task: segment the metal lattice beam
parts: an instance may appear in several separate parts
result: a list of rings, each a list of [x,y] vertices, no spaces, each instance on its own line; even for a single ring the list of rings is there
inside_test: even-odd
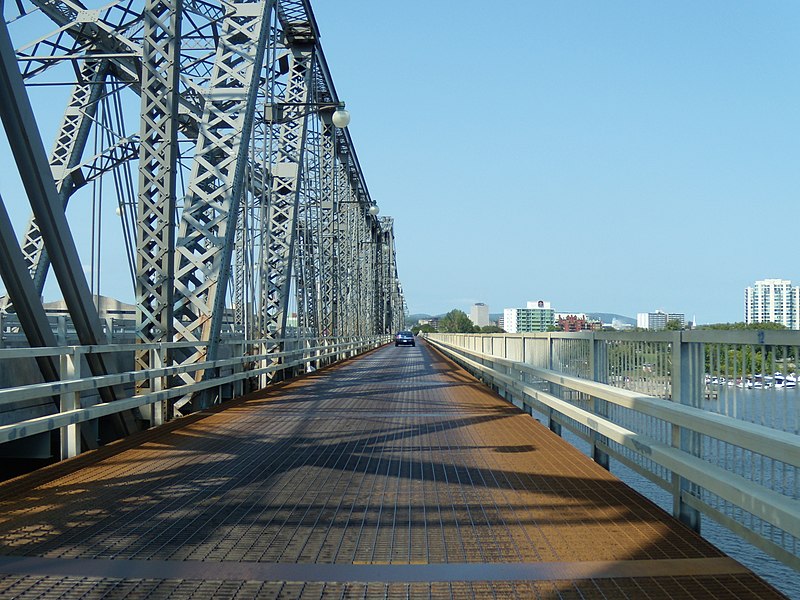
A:
[[[240,203],[245,185],[245,170],[255,109],[256,92],[266,48],[270,12],[275,4],[271,0],[232,5],[223,21],[209,87],[203,93],[205,104],[194,154],[193,164],[176,246],[176,291],[175,314],[176,340],[209,341],[208,358],[214,358],[225,311],[225,299]],[[206,354],[205,349],[199,349],[189,360],[201,360]]]
[[[75,64],[77,80],[58,135],[44,186],[57,186],[61,208],[89,181],[100,183],[106,174],[118,175],[129,161],[139,157],[138,197],[123,196],[120,203],[130,256],[136,255],[134,276],[140,341],[184,341],[196,344],[171,359],[187,364],[215,358],[221,336],[231,334],[271,340],[265,346],[276,352],[278,339],[304,334],[323,337],[362,336],[387,331],[402,313],[402,297],[395,265],[393,227],[367,210],[373,205],[349,132],[331,125],[332,108],[340,102],[322,48],[309,0],[271,0],[226,4],[202,0],[146,0],[142,11],[133,0],[121,0],[88,12],[77,0],[31,0],[58,28],[26,44],[16,51],[22,77],[30,82],[66,61]],[[45,234],[38,211],[23,244],[28,268],[40,290],[47,272],[46,237],[59,237],[57,228]],[[97,116],[97,106],[111,95],[117,107],[123,94],[140,96],[140,118],[132,132],[129,122],[110,127]],[[70,304],[80,295],[75,266],[54,268]],[[98,146],[93,157],[85,157],[86,140],[98,128],[104,131],[105,148]],[[87,340],[92,329],[90,317],[78,315],[79,327]],[[299,329],[289,328],[289,314],[297,310]],[[136,359],[143,368],[149,360],[143,354]],[[214,376],[200,371],[194,377]]]
[[[181,0],[147,0],[144,12],[144,29],[141,86],[141,141],[139,149],[139,177],[136,238],[136,276],[137,338],[145,342],[171,341],[173,325],[174,261],[176,198],[178,171],[178,115],[180,44],[182,9]],[[147,367],[147,353],[141,353],[137,358],[143,368]]]

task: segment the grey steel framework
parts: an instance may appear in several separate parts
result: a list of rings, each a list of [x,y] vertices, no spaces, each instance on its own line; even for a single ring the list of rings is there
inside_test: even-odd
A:
[[[99,191],[112,189],[137,309],[137,337],[142,344],[167,343],[170,351],[157,362],[188,367],[218,360],[224,339],[263,340],[261,350],[274,355],[274,366],[284,361],[288,341],[302,339],[305,347],[336,346],[338,338],[383,335],[402,328],[404,303],[395,261],[393,220],[377,216],[348,130],[334,127],[332,115],[341,104],[319,41],[319,32],[308,0],[260,0],[235,3],[200,0],[123,0],[91,7],[73,0],[24,0],[5,4],[0,36],[3,96],[0,113],[33,214],[21,242],[12,239],[9,219],[1,218],[3,278],[8,294],[1,309],[16,312],[32,347],[53,345],[40,300],[51,265],[82,344],[102,345],[106,341],[92,296],[99,293],[99,257],[92,257],[91,282],[84,273],[85,257],[79,256],[66,209],[88,215]],[[37,85],[72,86],[48,161],[30,94]],[[175,373],[185,384],[215,377],[213,368],[181,368]],[[93,375],[101,376],[115,370],[100,353],[85,355]],[[197,393],[177,401],[177,410],[186,412],[209,401]],[[56,366],[51,359],[40,359],[41,378],[56,380]],[[135,356],[138,369],[153,368],[153,352],[143,350]],[[103,401],[114,401],[120,391],[110,387],[101,389]],[[130,428],[132,421],[123,415],[119,427]],[[147,389],[152,382],[142,380],[137,390]],[[280,376],[280,369],[271,369],[269,378]]]

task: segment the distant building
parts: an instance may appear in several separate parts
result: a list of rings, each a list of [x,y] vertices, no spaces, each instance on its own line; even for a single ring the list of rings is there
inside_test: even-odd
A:
[[[489,308],[487,304],[483,303],[474,303],[470,310],[470,319],[474,325],[484,327],[490,325],[489,316]]]
[[[667,323],[671,321],[676,321],[680,323],[680,327],[684,328],[686,324],[685,314],[681,313],[668,313],[658,310],[647,313],[637,313],[637,327],[643,329],[655,330],[655,331],[667,329]]]
[[[498,316],[497,326],[505,331],[505,323],[504,316],[500,316],[499,318]]]
[[[538,332],[545,331],[555,324],[555,313],[549,302],[541,300],[540,301],[528,302],[526,308],[508,308],[504,309],[503,320],[503,329],[509,333]]]
[[[591,327],[585,315],[561,314],[557,318],[557,325],[560,330],[566,332],[576,332],[590,330]]]
[[[570,317],[574,317],[578,319],[582,319],[588,321],[589,321],[588,315],[584,313],[570,312],[554,312],[554,318],[557,323],[561,319],[565,319]]]
[[[773,279],[757,280],[752,287],[745,288],[745,322],[749,324],[769,322],[782,324],[790,329],[800,329],[800,287],[792,286],[791,280]]]
[[[101,318],[111,318],[135,320],[136,316],[136,306],[106,296],[98,295],[93,295],[92,300]],[[65,302],[63,299],[57,301],[47,302],[42,305],[47,315],[52,316],[69,316],[69,311]]]
[[[428,319],[420,319],[417,324],[421,326],[425,325],[429,325],[434,328],[438,330],[439,319],[437,318],[432,318]]]

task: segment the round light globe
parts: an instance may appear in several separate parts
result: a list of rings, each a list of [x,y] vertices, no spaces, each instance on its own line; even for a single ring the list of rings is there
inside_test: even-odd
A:
[[[122,215],[122,211],[120,206],[117,206],[115,210],[115,212],[117,216],[121,216]]]
[[[368,211],[370,215],[375,216],[379,215],[380,210],[378,206],[376,205],[371,205]]]
[[[351,117],[349,111],[343,108],[339,108],[333,113],[332,118],[332,122],[335,127],[340,128],[345,128],[349,125]]]

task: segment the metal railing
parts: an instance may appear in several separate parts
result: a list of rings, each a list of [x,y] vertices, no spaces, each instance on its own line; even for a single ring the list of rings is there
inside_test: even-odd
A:
[[[23,414],[23,418],[0,424],[0,444],[56,431],[60,432],[62,459],[77,455],[81,450],[81,425],[127,411],[134,411],[146,426],[160,426],[172,416],[170,408],[176,400],[201,393],[210,394],[209,404],[218,403],[249,391],[265,387],[274,375],[290,376],[342,360],[375,348],[389,341],[390,336],[376,335],[367,337],[269,340],[224,340],[222,344],[229,358],[176,366],[170,365],[167,358],[171,352],[204,345],[194,342],[151,344],[112,344],[100,346],[73,346],[42,348],[0,348],[0,363],[8,368],[16,361],[29,363],[38,357],[51,357],[60,365],[60,381],[10,386],[0,389],[0,414]],[[104,376],[87,376],[83,359],[92,354],[109,355],[130,366]],[[150,352],[149,369],[134,370],[134,352]],[[113,402],[101,402],[97,389],[112,386],[119,392]]]
[[[607,467],[613,458],[671,494],[674,515],[699,532],[702,515],[710,517],[748,542],[795,569],[800,570],[800,435],[800,384],[796,370],[800,360],[800,331],[699,331],[607,332],[478,335],[466,334],[427,334],[428,341],[530,414],[538,414],[557,434],[566,428],[589,444],[592,458]]]

